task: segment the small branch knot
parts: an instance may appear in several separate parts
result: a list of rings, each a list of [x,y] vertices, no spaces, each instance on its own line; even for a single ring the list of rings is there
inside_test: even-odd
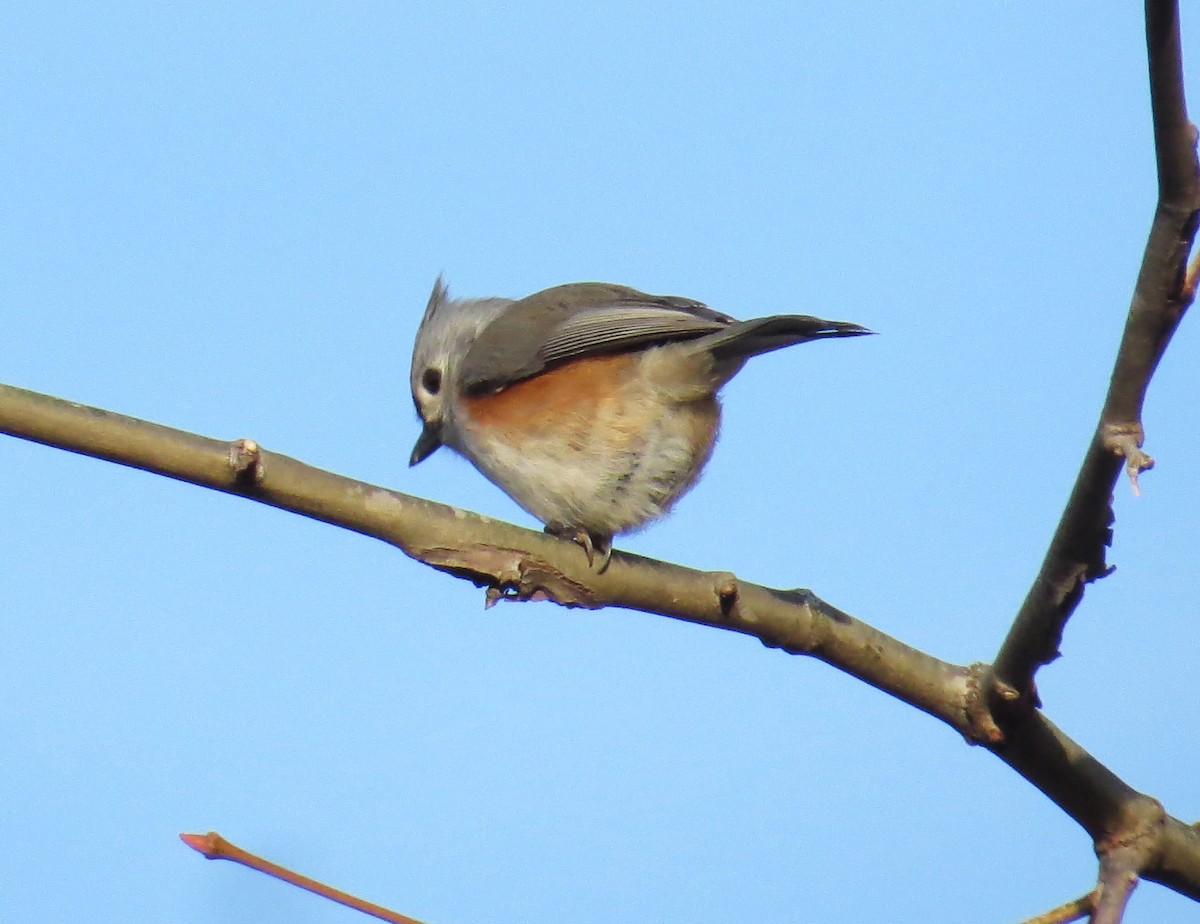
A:
[[[968,743],[995,746],[1003,743],[1006,735],[996,722],[991,709],[992,691],[1006,701],[1014,702],[1020,699],[1019,691],[1007,684],[999,682],[995,677],[991,665],[978,662],[969,666],[967,674],[967,688],[963,706],[964,716],[969,730],[965,737]]]
[[[1196,297],[1198,284],[1200,284],[1200,250],[1193,254],[1186,271],[1183,286],[1178,300],[1181,310],[1185,310],[1193,304]]]
[[[720,572],[715,575],[714,590],[718,600],[721,612],[724,616],[728,616],[736,603],[739,595],[738,581],[735,575],[729,572]]]
[[[1103,425],[1101,434],[1104,447],[1114,454],[1126,459],[1126,470],[1134,496],[1140,496],[1138,477],[1142,471],[1147,471],[1154,467],[1156,461],[1141,449],[1145,436],[1142,424],[1137,421],[1111,424],[1107,422]]]
[[[228,458],[235,485],[244,488],[253,488],[262,482],[264,475],[264,463],[261,447],[253,439],[240,439],[231,444]]]

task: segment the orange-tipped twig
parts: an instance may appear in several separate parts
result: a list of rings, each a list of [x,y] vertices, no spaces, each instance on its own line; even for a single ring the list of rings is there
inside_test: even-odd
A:
[[[366,901],[270,862],[230,843],[215,832],[204,834],[181,834],[180,838],[186,845],[203,854],[206,858],[230,860],[266,874],[391,924],[422,924],[419,921]]]
[[[1036,917],[1027,920],[1022,924],[1069,924],[1091,914],[1095,906],[1096,898],[1096,890]]]

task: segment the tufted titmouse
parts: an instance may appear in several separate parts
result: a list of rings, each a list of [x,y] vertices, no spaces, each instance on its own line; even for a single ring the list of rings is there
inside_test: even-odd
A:
[[[545,525],[547,532],[570,538],[584,547],[590,565],[599,551],[602,571],[607,567],[614,535],[636,530],[665,514],[694,485],[711,454],[719,429],[720,405],[716,395],[750,357],[814,339],[870,334],[863,326],[795,314],[740,321],[690,299],[650,295],[619,285],[588,283],[561,285],[516,301],[500,298],[453,300],[439,276],[416,337],[411,373],[412,394],[423,428],[411,455],[410,466],[422,461],[444,444],[456,451]]]

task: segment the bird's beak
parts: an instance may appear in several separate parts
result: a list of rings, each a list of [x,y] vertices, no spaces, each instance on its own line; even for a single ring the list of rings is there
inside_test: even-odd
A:
[[[421,433],[413,449],[409,462],[410,467],[422,462],[443,445],[442,438],[443,423],[439,420],[425,422]]]

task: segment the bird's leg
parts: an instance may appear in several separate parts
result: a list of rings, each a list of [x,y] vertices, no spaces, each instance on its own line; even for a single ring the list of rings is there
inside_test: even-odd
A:
[[[546,525],[544,531],[548,534],[570,540],[581,546],[585,554],[589,568],[593,567],[598,553],[600,562],[597,573],[604,573],[610,564],[612,551],[612,536],[602,536],[594,534],[581,527],[562,527]]]

